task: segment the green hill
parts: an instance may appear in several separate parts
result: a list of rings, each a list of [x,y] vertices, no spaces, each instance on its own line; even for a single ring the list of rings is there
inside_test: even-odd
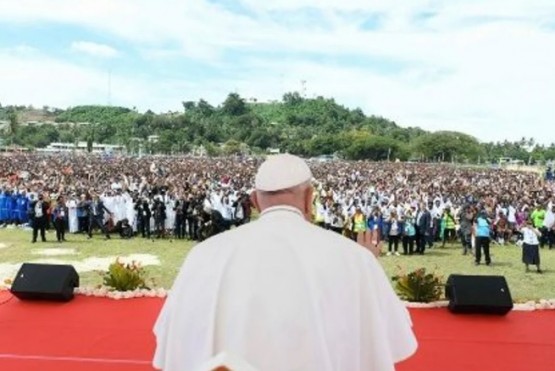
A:
[[[314,156],[337,153],[349,159],[389,160],[414,158],[430,161],[453,161],[462,162],[495,161],[500,157],[509,157],[526,161],[532,160],[537,161],[555,159],[555,144],[548,147],[536,146],[530,154],[526,149],[532,143],[525,138],[518,142],[484,143],[467,134],[455,132],[439,132],[431,133],[416,127],[404,127],[386,118],[366,114],[359,108],[351,109],[337,103],[334,99],[321,97],[307,99],[294,92],[285,94],[282,100],[268,103],[248,102],[237,94],[232,92],[219,106],[213,106],[204,100],[183,102],[183,112],[158,114],[151,111],[143,113],[123,107],[86,105],[73,107],[65,110],[46,107],[39,109],[21,106],[0,107],[0,120],[11,123],[4,126],[1,133],[5,143],[13,143],[31,147],[43,147],[54,141],[72,142],[77,141],[91,141],[125,145],[130,152],[137,152],[141,141],[142,151],[157,153],[176,153],[187,152],[192,146],[203,144],[211,154],[231,154],[243,151],[246,144],[251,150],[263,152],[268,148],[275,148],[305,156]],[[158,143],[149,143],[145,140],[151,135],[159,135]]]

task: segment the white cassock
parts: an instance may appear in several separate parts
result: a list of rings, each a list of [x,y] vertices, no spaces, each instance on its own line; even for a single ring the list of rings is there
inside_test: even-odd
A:
[[[194,371],[220,353],[233,354],[260,371],[344,371],[394,371],[394,364],[412,355],[417,347],[409,313],[394,292],[381,266],[370,252],[348,239],[308,223],[298,210],[285,206],[267,209],[257,221],[213,237],[198,245],[189,253],[155,325],[157,347],[154,358],[155,367],[168,371]]]
[[[103,196],[105,197],[101,197],[102,202],[103,202],[105,207],[112,213],[114,213],[114,197],[112,196]],[[108,220],[109,216],[107,212],[104,212],[104,221]],[[116,222],[114,219],[114,223]]]
[[[117,222],[122,220],[127,217],[127,209],[125,200],[123,195],[117,195],[113,197],[113,209],[110,210],[114,213],[114,223],[118,223]]]
[[[136,212],[134,208],[134,203],[132,197],[128,194],[130,193],[124,193],[123,195],[125,202],[125,213],[126,217],[128,220],[131,227],[132,227],[134,232],[137,232]]]
[[[70,199],[67,204],[68,210],[69,234],[70,233],[74,233],[78,232],[78,228],[77,207],[77,203],[74,199]]]
[[[174,209],[175,205],[174,200],[173,200],[166,196],[164,203],[165,203],[166,210],[165,229],[168,230],[173,230],[175,225],[175,214],[176,216]]]

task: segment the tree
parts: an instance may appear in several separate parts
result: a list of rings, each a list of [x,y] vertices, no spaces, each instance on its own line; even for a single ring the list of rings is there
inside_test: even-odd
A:
[[[221,151],[220,148],[209,142],[204,145],[206,152],[209,157],[216,157],[221,155]]]
[[[484,154],[484,152],[478,141],[474,137],[458,132],[453,132],[443,131],[428,134],[417,138],[414,144],[414,150],[416,154],[432,161],[448,162],[452,161],[459,162],[464,160],[475,161]]]
[[[234,116],[238,116],[247,113],[247,108],[245,100],[236,93],[230,93],[226,99],[223,103],[222,108],[222,112],[227,115]]]
[[[323,135],[315,136],[307,143],[307,151],[309,155],[313,156],[334,154],[334,153],[342,151],[344,148],[343,142],[341,137],[336,135],[328,134]]]
[[[295,106],[303,102],[303,98],[301,96],[298,92],[290,92],[284,94],[282,100],[284,104],[291,106]]]
[[[241,154],[242,150],[242,148],[241,143],[235,140],[231,139],[224,144],[223,149],[223,154],[226,155],[232,155]]]
[[[346,158],[354,160],[370,160],[374,161],[393,160],[398,158],[402,160],[407,160],[407,151],[403,148],[401,143],[391,138],[380,136],[371,136],[369,137],[359,137],[354,140],[349,147],[345,149],[344,154]]]
[[[269,131],[259,128],[253,131],[246,141],[249,146],[253,147],[257,147],[262,149],[266,149],[272,147],[276,145],[276,137],[272,135]]]
[[[203,99],[200,99],[197,105],[198,111],[199,109],[200,114],[207,117],[212,115],[214,112],[215,111],[213,106]]]
[[[183,101],[182,104],[184,108],[185,112],[194,110],[196,107],[196,105],[194,101]]]

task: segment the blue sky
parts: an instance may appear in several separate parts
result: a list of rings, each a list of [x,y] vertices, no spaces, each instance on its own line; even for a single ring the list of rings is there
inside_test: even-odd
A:
[[[114,104],[158,111],[181,110],[181,101],[203,98],[216,105],[231,91],[264,101],[278,99],[286,92],[301,89],[301,81],[306,81],[306,96],[324,95],[352,108],[360,107],[368,114],[384,115],[404,126],[418,126],[430,130],[459,130],[486,140],[515,139],[532,136],[542,143],[555,142],[555,131],[548,129],[555,124],[555,3],[551,0],[390,0],[266,0],[117,0],[78,1],[68,0],[0,0],[0,103],[5,104],[27,104],[66,107],[81,104]]]

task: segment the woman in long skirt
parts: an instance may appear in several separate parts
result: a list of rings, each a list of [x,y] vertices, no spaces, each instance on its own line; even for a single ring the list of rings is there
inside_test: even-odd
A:
[[[380,245],[381,239],[381,232],[383,225],[382,216],[381,218],[381,213],[378,207],[374,207],[374,208],[370,214],[367,219],[367,229],[365,238],[367,243],[376,246]]]
[[[522,256],[522,260],[525,265],[527,273],[529,270],[529,265],[536,265],[538,273],[542,273],[540,267],[539,244],[539,239],[541,235],[541,232],[535,228],[533,226],[530,220],[527,220],[524,226],[520,231],[521,231],[523,237]]]

